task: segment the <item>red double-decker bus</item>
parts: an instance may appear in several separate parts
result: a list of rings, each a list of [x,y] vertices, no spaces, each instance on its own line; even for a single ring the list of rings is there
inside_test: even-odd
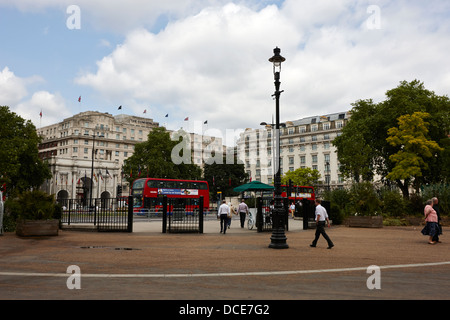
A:
[[[164,195],[170,198],[185,198],[198,199],[203,195],[203,206],[207,211],[209,208],[209,187],[207,181],[169,179],[147,178],[141,178],[143,179],[138,179],[133,182],[131,193],[133,197],[134,212],[139,213],[145,213],[149,208],[153,208],[157,210],[162,207],[162,198]]]
[[[291,193],[288,198],[289,198],[289,204],[291,201],[295,201],[304,199],[312,201],[316,200],[315,199],[315,192],[313,187],[311,186],[292,186],[291,189]],[[288,186],[286,185],[282,185],[282,197],[285,198],[288,196],[287,193]]]

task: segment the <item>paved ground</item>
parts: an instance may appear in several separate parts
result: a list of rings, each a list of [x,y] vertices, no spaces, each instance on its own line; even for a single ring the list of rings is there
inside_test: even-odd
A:
[[[104,233],[61,230],[59,236],[43,238],[20,238],[10,232],[0,237],[0,299],[162,299],[167,300],[192,299],[196,300],[225,299],[264,300],[321,299],[450,299],[450,228],[444,228],[441,244],[428,245],[425,237],[420,234],[420,227],[386,227],[379,229],[348,228],[340,225],[326,230],[336,245],[332,250],[326,249],[326,242],[321,238],[316,248],[309,248],[315,230],[301,230],[301,222],[291,220],[290,230],[287,234],[289,249],[281,250],[268,249],[271,233],[258,233],[254,230],[240,229],[236,220],[226,235],[220,234],[218,221],[206,221],[204,234],[162,234],[160,222],[135,222],[133,233]],[[72,265],[79,266],[81,273],[80,289],[68,290],[67,283],[69,276],[66,269]],[[380,266],[381,289],[368,290],[367,281],[372,274],[367,273],[367,268],[372,265]]]

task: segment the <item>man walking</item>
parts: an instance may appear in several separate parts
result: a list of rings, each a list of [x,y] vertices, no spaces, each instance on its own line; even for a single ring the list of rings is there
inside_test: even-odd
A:
[[[321,205],[321,201],[318,199],[316,199],[315,202],[316,209],[315,210],[316,230],[315,234],[315,238],[310,246],[312,247],[316,247],[317,242],[321,234],[324,238],[325,238],[328,244],[328,245],[327,249],[331,249],[334,245],[330,238],[329,237],[326,233],[324,228],[326,222],[329,228],[330,227],[330,223],[328,217],[328,215],[326,209],[322,206]]]
[[[245,203],[243,198],[241,202],[239,205],[238,210],[240,217],[241,228],[244,228],[245,220],[246,216],[248,213],[248,207],[246,203]]]
[[[220,233],[222,233],[226,234],[226,232],[228,225],[228,216],[230,213],[230,209],[225,200],[223,200],[223,202],[218,211],[218,215],[220,219],[220,225],[221,229]]]

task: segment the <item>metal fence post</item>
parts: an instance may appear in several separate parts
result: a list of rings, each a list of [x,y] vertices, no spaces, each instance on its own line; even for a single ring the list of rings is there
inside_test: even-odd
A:
[[[203,233],[203,225],[204,213],[204,198],[202,195],[199,200],[199,233]]]
[[[128,199],[128,215],[127,228],[127,232],[132,233],[133,231],[133,196],[129,196]]]
[[[167,229],[167,196],[164,195],[163,198],[163,204],[162,202],[163,209],[162,207],[163,211],[162,233],[166,233]]]
[[[258,232],[262,232],[263,228],[263,219],[262,206],[262,202],[261,197],[257,197],[256,200],[257,211],[256,218],[256,222],[257,230]]]

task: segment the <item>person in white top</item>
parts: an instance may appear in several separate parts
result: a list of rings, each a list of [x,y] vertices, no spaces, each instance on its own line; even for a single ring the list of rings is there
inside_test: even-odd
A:
[[[222,233],[226,234],[226,232],[228,225],[228,217],[230,213],[230,207],[227,205],[225,200],[223,200],[223,202],[218,211],[218,216],[220,219],[220,226],[221,228],[220,233]]]
[[[329,221],[327,212],[325,208],[321,205],[321,201],[317,198],[315,201],[316,208],[315,213],[316,227],[315,238],[310,246],[312,247],[316,247],[319,238],[321,234],[326,240],[328,244],[328,245],[327,249],[331,249],[334,245],[330,238],[329,237],[326,233],[324,228],[326,222],[329,228],[330,227],[330,223]]]
[[[241,202],[238,207],[238,210],[240,217],[241,228],[244,228],[245,220],[247,213],[248,215],[249,210],[247,205],[244,201],[244,199],[242,199]]]

